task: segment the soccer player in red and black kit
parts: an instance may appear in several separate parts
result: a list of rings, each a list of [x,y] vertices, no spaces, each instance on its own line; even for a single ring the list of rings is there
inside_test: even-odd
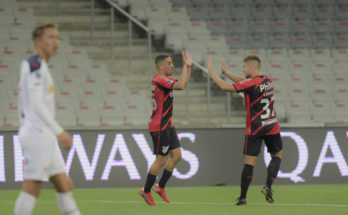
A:
[[[165,190],[165,186],[172,174],[172,172],[177,164],[181,159],[181,154],[180,143],[172,121],[173,105],[173,90],[181,90],[185,89],[190,79],[190,74],[192,62],[191,54],[187,51],[182,51],[183,68],[180,78],[177,80],[170,77],[172,74],[174,67],[171,57],[166,55],[160,55],[156,57],[155,61],[157,72],[152,81],[152,89],[153,111],[150,124],[149,122],[149,131],[153,140],[154,152],[156,158],[154,162],[151,166],[145,183],[144,189],[140,189],[139,193],[149,205],[154,206],[155,203],[151,195],[151,187],[157,193],[158,193],[163,200],[169,203]],[[153,186],[160,170],[165,164],[165,167],[161,178],[158,185]],[[168,160],[168,153],[170,157]]]
[[[223,80],[214,73],[211,59],[208,60],[207,65],[209,73],[214,81],[222,91],[237,92],[244,92],[244,98],[247,111],[246,132],[243,152],[245,156],[245,162],[241,177],[241,193],[236,205],[242,205],[246,204],[246,195],[253,176],[253,168],[256,163],[257,157],[260,152],[261,145],[263,139],[267,147],[269,153],[271,154],[272,158],[267,169],[267,177],[266,184],[261,190],[269,203],[273,203],[273,199],[271,187],[273,182],[277,176],[280,166],[282,155],[282,140],[280,134],[280,128],[278,123],[274,106],[274,96],[272,84],[272,79],[266,75],[262,75],[260,71],[261,62],[258,56],[247,56],[244,60],[243,73],[245,74],[245,78],[234,75],[226,71],[226,67],[224,59],[222,59],[222,73],[234,82],[232,85]]]

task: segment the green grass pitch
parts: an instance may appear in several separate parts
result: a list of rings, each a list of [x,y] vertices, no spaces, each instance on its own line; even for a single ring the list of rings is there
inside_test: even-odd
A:
[[[167,195],[172,202],[168,204],[162,201],[157,194],[153,193],[154,200],[158,204],[153,207],[148,206],[138,194],[138,189],[132,188],[96,189],[75,189],[74,195],[82,215],[107,215],[111,214],[126,215],[154,215],[158,214],[171,215],[218,215],[222,214],[255,215],[300,215],[304,214],[313,215],[340,215],[348,214],[348,184],[342,184],[338,185],[277,185],[273,186],[275,203],[271,204],[267,203],[260,191],[262,186],[253,185],[249,188],[248,197],[246,206],[235,206],[234,203],[239,194],[239,187],[235,186],[209,187],[167,187]],[[34,210],[34,215],[51,215],[60,214],[55,198],[54,190],[47,189],[42,191]],[[13,214],[14,203],[20,190],[0,190],[0,215]]]

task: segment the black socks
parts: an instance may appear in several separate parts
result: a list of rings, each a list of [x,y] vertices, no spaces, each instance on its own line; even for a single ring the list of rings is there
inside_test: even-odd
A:
[[[164,188],[167,182],[171,176],[172,174],[172,172],[170,172],[165,169],[164,169],[162,177],[159,182],[159,187]]]
[[[157,176],[153,175],[150,173],[148,173],[147,178],[145,183],[144,192],[146,193],[150,192],[152,187],[154,184],[156,180]],[[172,174],[172,172],[170,172],[165,169],[164,170],[162,176],[159,182],[159,187],[164,188],[165,186]]]
[[[253,166],[251,165],[245,164],[242,172],[241,181],[241,192],[240,199],[244,199],[246,198],[246,194],[249,186],[252,180],[253,174]]]
[[[276,178],[279,171],[281,162],[281,158],[277,157],[273,157],[270,162],[268,166],[267,173],[267,177],[266,184],[270,189],[271,187],[273,182]]]
[[[154,184],[156,180],[157,176],[153,175],[150,173],[148,173],[148,174],[145,185],[144,190],[145,194],[146,193],[150,192],[152,187]]]

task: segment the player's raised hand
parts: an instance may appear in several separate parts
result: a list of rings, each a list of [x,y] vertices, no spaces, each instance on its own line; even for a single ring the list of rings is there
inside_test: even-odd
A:
[[[206,65],[208,69],[208,71],[210,74],[213,73],[213,68],[212,59],[213,58],[209,57],[206,63]]]
[[[222,58],[222,74],[226,75],[227,73],[225,60],[226,59]]]
[[[192,66],[192,57],[190,53],[186,50],[185,53],[186,60],[187,62],[187,66]]]
[[[70,149],[72,145],[72,138],[70,134],[68,132],[64,131],[65,132],[60,133],[57,137],[59,145],[66,149]]]

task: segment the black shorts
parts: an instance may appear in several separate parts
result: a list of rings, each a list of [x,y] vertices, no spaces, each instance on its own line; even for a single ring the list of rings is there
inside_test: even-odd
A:
[[[176,131],[174,127],[169,127],[164,130],[165,131],[154,132],[150,132],[153,142],[154,150],[154,154],[156,155],[160,155],[164,156],[168,155],[169,151],[180,147],[180,142],[177,135]]]
[[[283,146],[281,137],[279,133],[278,134],[272,135],[252,136],[254,135],[245,135],[245,139],[243,152],[245,155],[256,156],[260,153],[261,146],[262,144],[263,139],[267,147],[269,153],[276,153],[283,149],[282,148]]]

